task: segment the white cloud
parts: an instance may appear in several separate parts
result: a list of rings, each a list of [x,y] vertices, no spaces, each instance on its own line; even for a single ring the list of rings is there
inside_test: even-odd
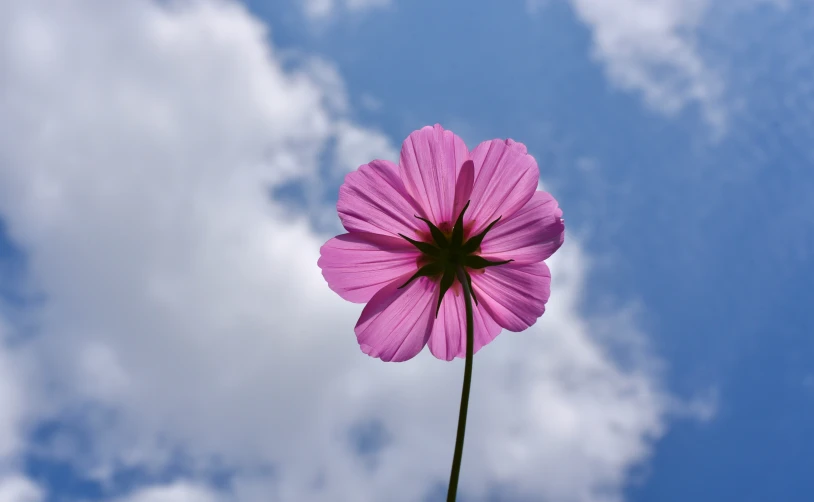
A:
[[[0,316],[0,502],[40,502],[43,498],[42,490],[24,476],[16,472],[19,463],[17,458],[24,441],[23,422],[28,411],[24,385],[23,370],[15,360],[21,354],[6,345],[11,331],[4,319]]]
[[[344,10],[351,12],[362,12],[372,9],[386,7],[391,4],[391,0],[304,0],[302,4],[305,14],[310,18],[314,20],[322,20],[328,18],[337,13],[337,11]]]
[[[389,159],[394,160],[398,158],[398,152],[393,146],[388,137],[378,131],[364,128],[347,121],[342,121],[336,125],[336,141],[335,164],[341,171],[348,172],[357,168],[373,159]]]
[[[724,105],[721,101],[724,85],[721,75],[704,60],[696,43],[696,30],[701,25],[709,0],[625,0],[610,2],[599,0],[570,0],[577,16],[592,29],[594,56],[603,63],[609,79],[623,89],[641,92],[646,103],[655,109],[671,115],[689,104],[699,104],[707,120],[713,127],[722,128],[725,124]]]
[[[315,179],[321,154],[332,140],[337,141],[336,169],[347,169],[370,155],[396,153],[381,134],[352,123],[330,104],[343,101],[337,86],[309,70],[283,71],[261,25],[242,8],[227,2],[123,2],[114,8],[101,1],[55,3],[44,1],[6,3],[0,9],[0,67],[5,75],[0,97],[0,210],[12,238],[27,250],[31,277],[48,299],[38,314],[40,333],[29,348],[54,385],[40,391],[65,416],[92,430],[93,444],[66,456],[102,478],[123,465],[161,472],[180,449],[193,478],[216,464],[238,471],[232,489],[239,501],[416,501],[436,483],[446,483],[454,438],[463,362],[440,363],[427,353],[405,364],[384,364],[360,353],[352,329],[361,307],[343,302],[327,288],[316,265],[319,247],[328,236],[314,233],[307,215],[294,215],[268,197],[268,189],[294,179]],[[521,334],[505,333],[477,357],[461,489],[479,497],[497,485],[527,496],[570,502],[617,501],[629,468],[647,459],[654,439],[663,432],[669,401],[648,365],[619,366],[592,334],[601,320],[585,318],[578,313],[589,261],[572,238],[552,263],[555,281],[549,311],[538,325]],[[218,495],[205,487],[183,483],[135,491],[127,501],[174,501]],[[358,454],[348,431],[378,429],[386,440],[382,451]],[[629,318],[604,325],[634,340],[642,339]]]
[[[5,343],[8,329],[4,324],[0,316],[0,466],[3,460],[16,452],[20,445],[21,438],[20,423],[22,419],[24,410],[24,403],[18,368],[15,368]]]
[[[211,490],[207,488],[188,483],[179,482],[172,485],[144,488],[133,494],[124,498],[118,500],[117,502],[215,502],[219,500],[218,495]]]
[[[593,42],[593,57],[602,64],[610,82],[621,89],[639,93],[650,108],[670,116],[690,105],[697,105],[715,134],[725,133],[730,104],[725,97],[726,79],[725,71],[709,61],[698,41],[699,31],[711,22],[708,15],[714,3],[710,0],[568,0],[578,18],[590,29]],[[728,15],[763,4],[770,4],[778,8],[785,8],[788,2],[784,0],[727,0],[714,5],[719,8],[718,14]],[[548,0],[528,0],[527,5],[532,12],[549,4]],[[718,39],[739,35],[716,32]]]
[[[44,500],[44,494],[42,490],[25,477],[17,475],[0,477],[0,502],[40,502]]]

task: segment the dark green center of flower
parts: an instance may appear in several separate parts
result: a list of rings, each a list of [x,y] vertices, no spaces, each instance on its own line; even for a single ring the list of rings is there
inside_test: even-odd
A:
[[[471,290],[471,277],[469,273],[470,269],[482,269],[488,267],[506,264],[514,260],[496,261],[490,261],[476,254],[485,236],[500,219],[499,217],[488,225],[483,231],[464,241],[464,231],[463,222],[464,214],[469,205],[468,201],[461,211],[450,233],[445,233],[429,220],[418,216],[415,216],[428,225],[433,242],[416,241],[402,234],[398,234],[422,252],[421,266],[417,272],[399,288],[405,287],[418,277],[428,277],[440,280],[440,293],[436,310],[436,318],[440,308],[441,302],[446,292],[455,283],[458,270],[463,270]],[[473,300],[478,303],[476,296],[472,290]]]

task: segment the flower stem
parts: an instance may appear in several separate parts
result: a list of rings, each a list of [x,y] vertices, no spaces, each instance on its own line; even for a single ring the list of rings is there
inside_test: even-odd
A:
[[[459,268],[457,272],[458,280],[462,286],[464,294],[466,317],[466,355],[464,376],[460,407],[456,441],[447,497],[447,502],[455,502],[456,498],[463,449],[472,373],[474,340],[473,314],[471,293],[466,275],[463,269]]]

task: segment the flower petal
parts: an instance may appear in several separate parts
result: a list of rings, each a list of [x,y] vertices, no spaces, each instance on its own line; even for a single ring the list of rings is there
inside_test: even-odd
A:
[[[428,345],[432,354],[439,359],[450,361],[455,357],[466,358],[466,322],[464,296],[460,284],[456,283],[444,297],[438,317],[435,321]],[[495,338],[502,329],[480,305],[473,305],[474,339],[473,349],[475,353]]]
[[[511,259],[518,264],[539,262],[551,256],[563,244],[565,227],[562,218],[562,212],[553,196],[546,192],[536,191],[530,200],[519,210],[507,219],[503,219],[489,231],[481,244],[481,256],[495,261]]]
[[[474,339],[474,353],[477,353],[481,348],[489,343],[501,333],[503,328],[496,322],[488,311],[479,304],[474,306],[473,319],[475,324]],[[460,358],[465,358],[465,351],[463,351],[456,356]]]
[[[469,152],[463,140],[450,131],[445,130],[437,124],[433,127],[427,126],[410,134],[402,146],[399,165],[401,177],[407,191],[424,210],[424,215],[439,227],[446,223],[451,223],[457,215],[453,214],[457,176],[464,162],[469,159]]]
[[[438,287],[434,281],[422,276],[402,289],[398,287],[410,277],[406,275],[385,286],[373,296],[363,310],[355,329],[358,341],[363,352],[386,361],[404,361],[410,359],[419,353],[426,344],[433,326]]]
[[[491,222],[499,217],[506,219],[526,204],[535,192],[539,179],[539,170],[535,159],[526,153],[525,145],[512,141],[495,139],[481,143],[471,153],[475,171],[475,179],[471,196],[472,208],[465,221],[474,223],[470,230],[469,235],[477,234]]]
[[[417,261],[421,253],[404,239],[369,233],[354,232],[341,235],[331,239],[321,247],[318,264],[330,288],[346,300],[359,303],[367,302],[382,287],[405,274],[417,271]]]
[[[483,273],[472,272],[473,287],[480,303],[501,327],[511,331],[521,331],[532,325],[545,312],[545,305],[550,295],[550,272],[548,266],[543,262],[528,264],[509,264],[483,269]]]
[[[511,147],[516,149],[524,154],[527,154],[528,152],[526,145],[510,138],[506,140],[506,144],[510,146]]]
[[[415,239],[420,239],[421,223],[413,217],[420,208],[407,192],[399,176],[399,168],[392,162],[381,160],[374,160],[347,175],[343,184],[340,188],[337,209],[342,225],[350,232],[368,232],[398,237],[399,232]]]
[[[455,192],[455,198],[452,215],[456,220],[461,211],[469,200],[472,192],[474,180],[474,164],[471,160],[467,160],[462,165],[457,177]]]

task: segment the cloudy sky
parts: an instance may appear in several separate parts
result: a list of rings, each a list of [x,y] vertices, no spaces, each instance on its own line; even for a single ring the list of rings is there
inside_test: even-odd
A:
[[[811,501],[814,484],[809,465],[814,453],[814,216],[814,4],[806,0],[513,0],[503,2],[415,0],[121,0],[0,0],[0,502],[429,502],[443,500],[453,448],[463,361],[442,362],[425,352],[405,364],[388,364],[361,354],[352,330],[362,306],[346,303],[328,289],[316,264],[321,243],[341,231],[334,205],[344,174],[373,158],[397,160],[400,143],[413,129],[438,122],[460,134],[470,147],[485,139],[509,137],[525,143],[540,165],[542,185],[559,199],[568,227],[566,244],[552,260],[552,296],[545,317],[525,333],[504,333],[477,355],[461,484],[461,502]]]

